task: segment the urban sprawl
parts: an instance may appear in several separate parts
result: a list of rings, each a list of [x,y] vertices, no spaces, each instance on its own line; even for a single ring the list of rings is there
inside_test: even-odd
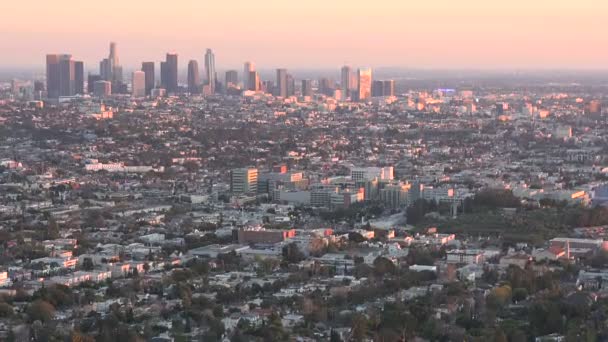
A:
[[[114,42],[107,57],[85,75],[85,65],[68,54],[47,54],[44,76],[0,81],[0,341],[582,341],[608,341],[608,126],[605,102],[608,83],[591,80],[526,76],[415,79],[364,68],[345,66],[330,74],[304,78],[281,67],[265,78],[251,61],[218,77],[213,50],[207,49],[200,67],[194,59],[184,69],[173,52],[162,63],[146,62],[125,78]]]

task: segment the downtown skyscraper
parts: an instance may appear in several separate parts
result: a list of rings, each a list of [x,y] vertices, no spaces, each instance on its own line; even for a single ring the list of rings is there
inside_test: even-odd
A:
[[[175,53],[167,53],[165,62],[161,62],[161,84],[164,89],[169,93],[176,93],[178,90],[178,55]]]
[[[200,94],[200,77],[198,63],[196,60],[190,60],[188,64],[188,71],[187,75],[188,85],[188,92],[192,94]]]
[[[312,80],[308,79],[305,79],[301,81],[301,92],[302,96],[307,96],[312,97],[313,95],[313,93]]]
[[[207,49],[204,57],[205,67],[205,77],[206,85],[208,85],[208,90],[209,94],[215,94],[216,86],[216,77],[215,60],[215,56],[211,49]]]
[[[357,101],[366,101],[371,97],[372,93],[372,72],[371,68],[359,68],[358,71],[358,84],[357,97]]]
[[[244,63],[243,78],[243,88],[251,91],[250,87],[251,83],[249,78],[252,72],[255,72],[255,64],[252,62],[248,61]]]
[[[153,88],[154,90],[155,86],[155,63],[153,62],[143,62],[142,65],[141,69],[145,74],[145,83],[146,95],[150,95]]]
[[[102,79],[108,81],[112,83],[113,89],[118,89],[122,87],[123,77],[123,71],[119,61],[116,43],[111,41],[110,46],[110,50],[108,58],[103,59],[100,63],[100,74]]]
[[[351,81],[352,77],[352,71],[350,66],[346,65],[341,68],[341,79],[340,84],[343,98],[346,98],[350,96],[350,91],[352,87]]]
[[[238,71],[236,70],[229,70],[225,72],[225,82],[226,88],[234,88],[238,87]]]
[[[84,67],[82,62],[75,62],[70,54],[48,54],[46,57],[46,69],[47,91],[47,98],[58,98],[64,96],[72,96],[78,94],[82,94],[84,91],[84,78],[83,71]]]
[[[81,61],[75,61],[74,64],[74,93],[77,94],[84,94],[84,63]]]
[[[372,96],[375,97],[390,97],[394,96],[395,92],[395,84],[394,80],[378,80],[373,82],[372,91]]]
[[[134,71],[132,74],[132,96],[136,98],[141,98],[146,96],[146,75],[144,71]]]
[[[248,79],[247,90],[254,91],[259,91],[261,88],[260,83],[260,78],[258,73],[254,70],[255,71],[250,71],[248,75]]]
[[[273,95],[280,97],[287,97],[288,95],[288,76],[287,69],[286,69],[281,68],[276,70],[276,79],[275,94]]]

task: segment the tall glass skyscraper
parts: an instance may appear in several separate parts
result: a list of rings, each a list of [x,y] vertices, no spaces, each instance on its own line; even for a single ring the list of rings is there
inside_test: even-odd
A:
[[[141,70],[145,73],[145,79],[146,95],[150,95],[151,94],[151,90],[155,87],[155,63],[153,62],[144,62],[143,61]]]
[[[372,93],[371,94],[372,86],[372,72],[371,68],[359,68],[358,71],[358,82],[357,101],[363,101],[367,100],[371,97]]]
[[[200,79],[198,63],[196,60],[190,60],[188,66],[188,75],[187,73],[188,81],[188,92],[192,94],[196,94],[200,93]]]
[[[63,96],[73,96],[78,92],[83,93],[82,85],[77,82],[83,83],[83,66],[82,62],[78,62],[73,60],[71,55],[67,54],[50,54],[46,56],[47,98],[57,98]]]
[[[352,71],[350,66],[346,65],[342,67],[341,72],[341,84],[342,94],[343,98],[346,98],[350,96],[350,89],[352,88],[351,81],[351,75]]]
[[[283,97],[287,97],[288,95],[288,78],[287,69],[277,69],[276,72],[276,81],[275,96]]]
[[[215,58],[214,54],[211,49],[207,49],[205,55],[205,64],[206,82],[209,87],[209,91],[212,95],[215,93],[216,79]]]
[[[255,71],[255,66],[253,62],[244,62],[243,82],[243,88],[246,89],[250,90],[251,80],[250,82],[249,76],[252,74],[250,73]]]
[[[178,55],[174,53],[166,53],[166,62],[161,62],[161,82],[162,86],[166,89],[167,93],[176,93],[178,90]]]

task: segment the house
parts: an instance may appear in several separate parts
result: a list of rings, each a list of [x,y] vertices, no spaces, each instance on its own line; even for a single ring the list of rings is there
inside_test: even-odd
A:
[[[9,278],[7,270],[2,272],[0,272],[0,287],[6,287],[11,285],[12,283],[11,279]]]
[[[480,264],[484,262],[484,253],[480,250],[476,250],[471,249],[467,250],[451,250],[446,253],[447,257],[447,263],[472,264]]]
[[[594,272],[581,270],[579,273],[576,284],[577,284],[577,287],[585,289],[594,290],[601,289],[608,286],[608,270],[596,271]]]
[[[566,257],[566,252],[564,248],[557,246],[553,246],[546,249],[537,249],[532,252],[532,257],[537,261],[544,261],[542,260],[553,261],[558,260]]]
[[[304,322],[304,316],[295,314],[288,314],[283,317],[282,318],[282,325],[289,328],[293,327],[300,323]]]
[[[532,257],[526,254],[522,253],[518,253],[516,254],[508,255],[501,258],[499,262],[499,265],[506,268],[506,267],[511,266],[517,266],[521,268],[522,269],[524,269],[529,262],[532,261]]]
[[[437,266],[421,265],[412,265],[408,267],[410,271],[419,272],[427,271],[435,273],[437,273],[438,269]]]
[[[128,275],[130,271],[130,264],[126,263],[116,263],[118,264],[113,264],[109,265],[109,269],[111,272],[113,278],[120,277],[122,277]]]
[[[557,334],[558,333],[553,333],[553,334],[537,337],[535,338],[535,342],[561,342],[566,341],[566,340],[565,336]]]

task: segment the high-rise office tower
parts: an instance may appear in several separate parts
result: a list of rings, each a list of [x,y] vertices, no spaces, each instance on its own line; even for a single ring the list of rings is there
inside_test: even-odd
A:
[[[287,95],[288,97],[296,95],[295,94],[295,79],[292,75],[288,73],[287,76]]]
[[[188,72],[187,76],[188,80],[188,89],[189,93],[193,94],[197,94],[200,93],[200,79],[198,63],[196,60],[190,60],[188,64]]]
[[[260,81],[259,84],[258,90],[263,92],[266,93],[272,93],[276,92],[276,89],[273,81],[271,80],[263,80],[265,81]]]
[[[335,88],[335,82],[331,79],[325,78],[323,78],[319,80],[319,92],[327,96],[333,96]]]
[[[205,55],[205,70],[206,80],[205,78],[206,83],[209,87],[209,93],[214,95],[216,87],[216,77],[215,60],[215,56],[211,49],[207,49]]]
[[[395,91],[394,80],[376,80],[378,81],[373,81],[372,86],[372,96],[375,97],[389,97],[394,96]]]
[[[116,43],[112,42],[110,44],[110,50],[108,58],[103,59],[100,63],[100,75],[104,80],[112,82],[114,87],[120,87],[123,81],[122,68],[119,61]]]
[[[288,95],[288,88],[287,84],[288,82],[288,78],[287,69],[283,69],[281,68],[276,70],[276,81],[275,94],[273,95],[280,97],[287,97]]]
[[[253,91],[259,91],[260,89],[260,81],[259,74],[255,71],[250,71],[248,77],[248,84],[247,89]]]
[[[245,90],[246,89],[250,90],[249,87],[250,84],[249,75],[251,75],[251,72],[255,71],[255,66],[253,62],[244,62],[243,82],[243,86]]]
[[[357,101],[364,101],[368,100],[371,96],[372,80],[372,72],[371,68],[359,68],[358,71],[358,82]]]
[[[151,94],[151,90],[155,87],[155,63],[153,62],[144,62],[143,61],[141,70],[145,73],[145,81],[146,95],[150,95]]]
[[[59,98],[59,60],[61,55],[55,54],[46,54],[46,78],[47,86],[46,84],[47,94],[48,98]],[[68,54],[63,56],[69,56]]]
[[[74,62],[71,58],[60,59],[59,64],[60,81],[59,86],[60,96],[71,96],[75,94],[75,66]]]
[[[96,81],[93,86],[93,95],[97,97],[102,98],[110,96],[112,92],[112,83],[108,81],[102,80],[98,81]]]
[[[302,91],[302,96],[313,96],[313,93],[312,80],[308,79],[304,79],[301,83]]]
[[[74,80],[74,93],[76,94],[80,94],[80,95],[84,94],[84,63],[81,61],[75,61],[74,64],[74,73],[75,71]]]
[[[383,81],[383,96],[388,96],[390,97],[395,96],[395,81],[393,80],[387,80]]]
[[[94,92],[94,86],[95,82],[103,80],[101,79],[103,78],[99,75],[95,74],[88,74],[87,83],[87,93],[89,94],[93,94]]]
[[[105,58],[106,59],[101,60],[99,66],[99,73],[103,80],[109,81],[112,77],[110,69],[110,64],[109,59]]]
[[[356,93],[358,90],[358,76],[357,72],[351,72],[350,85],[349,96],[350,94],[351,99],[355,99],[357,94]]]
[[[372,84],[372,97],[382,97],[383,95],[383,93],[384,81],[379,80],[375,80]]]
[[[239,169],[233,169],[231,172],[231,179],[230,188],[231,192],[236,193],[242,193],[257,192],[258,172],[257,168],[241,168]]]
[[[122,66],[120,65],[117,50],[116,43],[112,42],[110,44],[110,52],[109,57],[112,73],[112,83],[115,84],[121,83],[123,80],[122,70]]]
[[[73,96],[76,90],[75,77],[76,77],[75,64],[70,54],[50,54],[46,56],[47,93],[47,98],[57,98],[61,96]]]
[[[43,82],[38,80],[34,82],[34,92],[40,92],[45,91],[45,86]]]
[[[165,62],[161,62],[161,81],[162,87],[166,89],[167,93],[176,93],[178,90],[178,55],[174,53],[167,53]]]
[[[145,72],[141,71],[134,71],[132,74],[132,96],[138,98],[145,97],[146,95],[146,83],[145,85],[146,77]]]
[[[160,84],[162,89],[163,87],[166,91],[166,83],[168,80],[168,73],[167,75],[168,69],[166,61],[161,61],[160,64]]]
[[[351,81],[352,74],[351,67],[346,65],[341,68],[341,83],[340,85],[342,90],[342,94],[344,98],[346,98],[350,96],[350,89],[352,88]]]
[[[225,74],[225,80],[226,88],[235,87],[237,87],[238,83],[238,74],[237,70],[227,70]]]

